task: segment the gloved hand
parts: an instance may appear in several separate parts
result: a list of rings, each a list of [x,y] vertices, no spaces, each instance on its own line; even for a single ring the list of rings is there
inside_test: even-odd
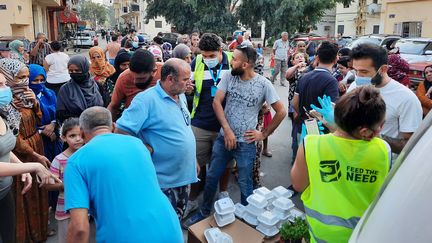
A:
[[[311,107],[311,108],[320,113],[323,117],[325,122],[331,125],[335,125],[334,114],[334,108],[330,97],[326,95],[324,95],[323,97],[324,98],[318,97],[318,101],[320,104],[322,108],[319,108],[312,104]]]
[[[300,135],[300,139],[298,141],[298,145],[300,145],[303,141],[307,134],[307,131],[306,126],[303,122],[302,127],[301,133]],[[317,122],[320,133],[320,135],[323,135],[324,133],[324,126],[322,122],[320,121]]]

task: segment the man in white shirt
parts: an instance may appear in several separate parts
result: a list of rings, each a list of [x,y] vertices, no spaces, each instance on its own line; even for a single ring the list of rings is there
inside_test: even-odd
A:
[[[422,120],[422,110],[421,105],[415,94],[411,90],[389,77],[387,73],[389,67],[387,64],[387,52],[384,48],[374,45],[364,44],[357,47],[352,50],[353,66],[357,74],[356,78],[349,88],[348,92],[354,89],[358,86],[371,84],[378,88],[386,104],[386,118],[381,132],[382,138],[390,144],[393,153],[399,154],[411,136],[418,128]]]
[[[272,54],[274,57],[275,63],[275,67],[274,72],[271,79],[271,81],[273,84],[278,74],[280,73],[280,82],[281,86],[285,86],[284,82],[285,78],[285,74],[288,68],[288,52],[289,48],[288,33],[286,32],[282,32],[281,37],[281,39],[276,40],[273,46],[273,50]]]

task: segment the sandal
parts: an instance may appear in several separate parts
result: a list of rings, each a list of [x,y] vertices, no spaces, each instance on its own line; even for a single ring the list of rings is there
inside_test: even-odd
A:
[[[49,237],[56,235],[56,230],[54,229],[49,229],[47,235]]]
[[[263,155],[267,157],[272,157],[272,153],[268,151],[263,151],[262,154]]]

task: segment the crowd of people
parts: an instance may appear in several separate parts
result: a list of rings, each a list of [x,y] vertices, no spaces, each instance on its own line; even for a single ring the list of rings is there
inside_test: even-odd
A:
[[[59,242],[121,242],[183,242],[181,227],[186,228],[210,216],[215,198],[229,197],[228,185],[234,170],[239,184],[241,203],[245,205],[253,190],[261,186],[260,175],[261,155],[272,156],[267,143],[269,135],[276,133],[291,133],[292,151],[291,189],[301,193],[313,242],[347,241],[354,227],[381,187],[396,158],[432,107],[432,65],[425,68],[424,82],[419,85],[416,94],[406,87],[405,63],[395,51],[390,54],[382,47],[364,44],[350,50],[326,41],[319,43],[298,41],[294,52],[290,49],[288,32],[283,32],[273,46],[271,56],[276,64],[271,78],[264,77],[260,60],[264,51],[261,45],[255,45],[246,31],[224,44],[222,38],[213,33],[181,35],[175,48],[164,42],[161,35],[156,36],[148,48],[143,47],[134,29],[124,36],[110,32],[105,50],[96,45],[89,50],[89,59],[82,55],[69,56],[61,51],[61,45],[57,40],[48,44],[44,34],[39,33],[27,53],[19,41],[10,42],[10,50],[0,50],[0,215],[0,242],[44,242],[53,232],[48,227],[49,206],[54,209]],[[312,119],[319,120],[323,135],[307,135],[304,123]],[[280,73],[280,86],[288,86],[288,108],[276,93],[275,82]],[[275,131],[288,114],[292,124],[292,131]],[[32,185],[36,178],[40,186]]]

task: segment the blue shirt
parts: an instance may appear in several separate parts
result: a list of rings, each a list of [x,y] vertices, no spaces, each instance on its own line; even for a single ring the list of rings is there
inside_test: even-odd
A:
[[[162,88],[159,81],[156,86],[138,94],[133,100],[130,106],[123,113],[116,123],[117,127],[141,139],[145,143],[150,145],[154,150],[152,157],[160,185],[162,189],[179,187],[193,183],[197,181],[196,168],[196,149],[195,138],[190,125],[190,115],[187,106],[186,98],[184,94],[179,95],[179,103],[171,98]]]
[[[183,236],[177,216],[167,198],[161,191],[157,181],[156,174],[149,152],[139,139],[129,136],[114,134],[103,134],[95,137],[88,143],[81,148],[68,159],[64,177],[65,193],[65,210],[80,208],[86,208],[95,217],[97,232],[97,242],[183,242]]]
[[[212,106],[213,102],[213,98],[211,95],[211,87],[214,86],[214,81],[211,76],[210,72],[213,72],[213,76],[216,77],[221,65],[222,65],[222,69],[218,79],[217,84],[219,83],[221,78],[227,73],[230,73],[230,66],[227,55],[223,51],[223,56],[222,63],[218,65],[211,70],[204,64],[204,75],[202,87],[199,104],[196,110],[195,116],[192,120],[192,125],[199,128],[210,131],[218,132],[221,127],[219,121],[218,121]],[[191,70],[194,71],[196,63],[196,58],[191,64]],[[194,78],[193,73],[192,73],[191,77]]]

